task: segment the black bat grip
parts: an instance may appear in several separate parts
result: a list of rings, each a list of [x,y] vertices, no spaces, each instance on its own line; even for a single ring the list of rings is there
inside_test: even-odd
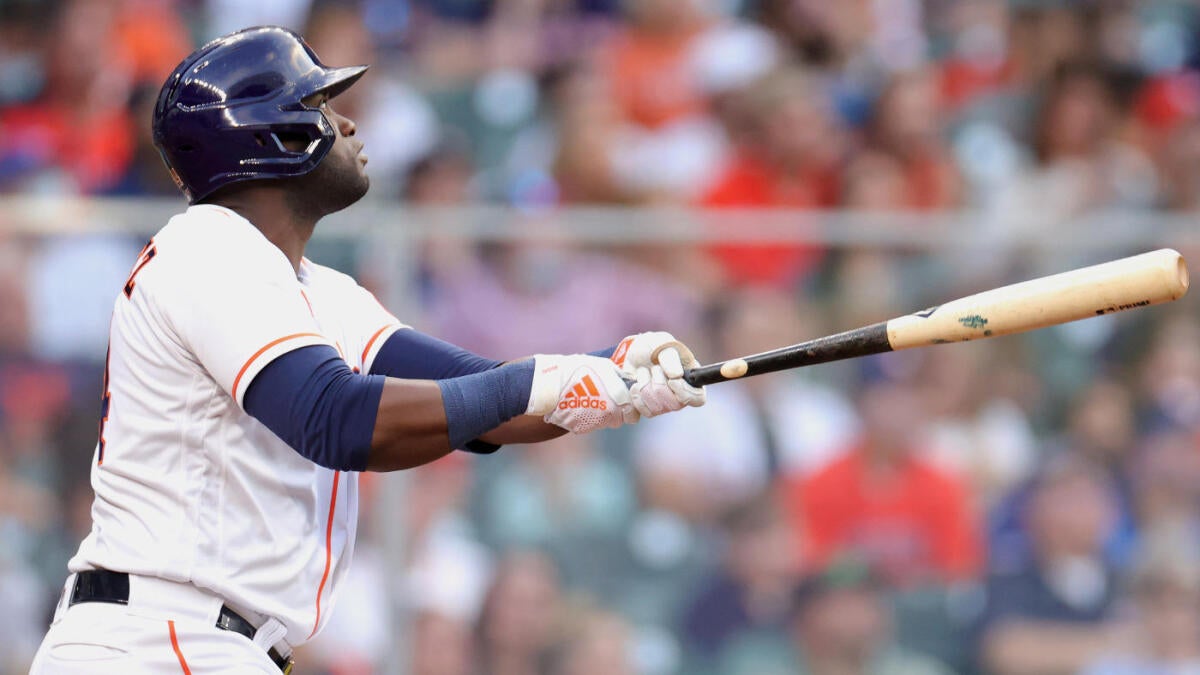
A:
[[[880,322],[872,325],[741,358],[747,363],[747,371],[739,377],[726,377],[720,371],[725,362],[715,363],[684,371],[683,379],[692,385],[700,386],[799,367],[892,351],[887,332],[887,322]]]
[[[725,381],[729,379],[720,374],[720,369],[724,362],[720,362],[691,369],[684,370],[683,378],[688,384],[698,387]]]

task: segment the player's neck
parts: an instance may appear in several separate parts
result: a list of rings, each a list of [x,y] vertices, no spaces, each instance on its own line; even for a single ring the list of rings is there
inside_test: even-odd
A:
[[[234,211],[258,228],[266,238],[283,252],[298,274],[307,243],[311,237],[320,216],[302,213],[291,207],[285,190],[259,190],[230,195],[220,201],[221,205]]]

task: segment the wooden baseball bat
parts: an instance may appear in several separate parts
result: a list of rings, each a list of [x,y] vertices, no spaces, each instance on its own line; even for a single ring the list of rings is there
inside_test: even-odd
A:
[[[1183,257],[1174,249],[1159,250],[981,292],[915,313],[871,325],[758,354],[718,362],[685,371],[684,380],[698,386],[804,366],[916,347],[994,337],[1176,300],[1186,293],[1190,281]]]

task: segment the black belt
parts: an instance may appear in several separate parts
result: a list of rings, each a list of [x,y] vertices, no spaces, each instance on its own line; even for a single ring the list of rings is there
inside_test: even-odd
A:
[[[93,570],[77,573],[70,597],[68,606],[89,602],[100,602],[127,605],[129,597],[129,574],[102,570]],[[215,626],[220,629],[231,631],[253,640],[256,630],[250,622],[227,606],[222,604]],[[272,646],[266,653],[285,675],[291,672],[293,663],[290,657],[284,657]]]

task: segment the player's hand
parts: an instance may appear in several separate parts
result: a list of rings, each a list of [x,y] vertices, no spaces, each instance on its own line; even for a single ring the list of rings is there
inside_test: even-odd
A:
[[[688,347],[666,332],[647,332],[629,336],[620,342],[612,357],[626,379],[634,381],[630,391],[633,405],[642,416],[651,417],[680,409],[686,406],[699,407],[706,402],[705,388],[691,386],[683,378],[684,370],[697,367],[701,365]]]
[[[630,389],[616,364],[609,359],[587,355],[537,355],[530,399],[526,414],[542,415],[545,421],[581,435],[600,428],[613,428],[637,422],[641,417],[633,404]]]

